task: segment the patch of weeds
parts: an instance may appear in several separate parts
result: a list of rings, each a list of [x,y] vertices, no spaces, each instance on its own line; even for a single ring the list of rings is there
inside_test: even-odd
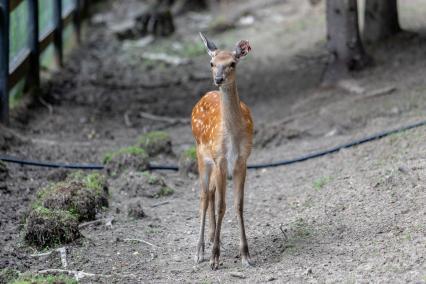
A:
[[[326,185],[333,180],[332,179],[332,178],[328,176],[325,176],[315,180],[313,183],[313,188],[318,191],[322,189]]]
[[[173,194],[174,192],[174,190],[166,186],[165,186],[161,188],[156,195],[157,198],[169,196]]]
[[[111,152],[107,152],[104,156],[103,163],[106,164],[110,162],[116,157],[120,155],[127,154],[131,155],[138,156],[145,158],[147,157],[147,153],[146,152],[143,148],[136,146],[128,146],[130,147],[125,147],[118,150],[119,151]]]
[[[18,278],[20,273],[16,270],[11,268],[4,268],[0,270],[0,283],[10,283],[14,280]]]
[[[78,228],[78,217],[68,211],[55,209],[51,209],[41,206],[37,206],[31,211],[26,220],[24,227],[24,239],[30,244],[39,247],[49,247],[71,242],[78,238],[80,235]]]
[[[144,177],[146,178],[149,185],[156,185],[161,184],[161,182],[160,178],[156,176],[151,174],[148,172],[143,172]]]
[[[107,174],[112,177],[116,177],[127,171],[131,169],[137,171],[143,171],[147,169],[149,164],[147,152],[143,148],[136,146],[131,146],[122,148],[117,151],[107,153],[104,157],[105,169]]]
[[[76,284],[78,283],[75,279],[68,276],[62,275],[23,275],[9,283],[12,284]]]
[[[193,146],[184,151],[185,158],[186,157],[190,159],[195,160],[197,159],[197,157],[196,148],[197,147]]]
[[[179,161],[179,170],[181,175],[184,176],[188,176],[189,172],[196,174],[198,173],[197,160],[197,155],[196,148],[197,147],[193,146],[184,151],[181,155]]]
[[[305,238],[310,236],[311,234],[311,230],[308,223],[302,218],[298,218],[292,225],[292,229],[297,237],[300,238]]]
[[[97,212],[108,206],[108,189],[105,177],[99,173],[95,173],[87,175],[81,172],[76,172],[68,177],[66,181],[53,184],[51,184],[37,193],[37,197],[32,206],[33,209],[43,207],[47,209],[67,211],[77,217],[79,221],[88,220],[94,220]]]
[[[166,132],[162,131],[152,131],[144,134],[139,137],[137,143],[138,145],[146,150],[149,156],[153,156],[157,155],[161,153],[168,154],[172,153],[172,143],[170,135]]]

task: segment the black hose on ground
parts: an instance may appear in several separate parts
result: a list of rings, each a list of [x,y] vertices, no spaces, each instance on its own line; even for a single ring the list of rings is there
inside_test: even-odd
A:
[[[426,120],[391,130],[390,130],[377,133],[373,135],[340,145],[324,150],[300,156],[296,158],[283,160],[277,162],[248,165],[248,169],[258,169],[276,167],[293,164],[328,155],[337,152],[342,149],[346,149],[365,143],[380,139],[390,135],[426,125]],[[0,160],[4,162],[32,166],[52,168],[77,169],[84,170],[100,170],[104,169],[104,166],[99,164],[69,164],[61,163],[43,162],[27,160],[24,160],[12,157],[0,155]],[[149,170],[159,170],[178,171],[180,167],[173,165],[149,165]]]

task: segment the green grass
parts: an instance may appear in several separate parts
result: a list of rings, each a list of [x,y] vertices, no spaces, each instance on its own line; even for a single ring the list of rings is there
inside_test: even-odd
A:
[[[65,284],[77,284],[78,282],[74,279],[68,276],[60,275],[56,276],[50,275],[41,276],[43,275],[23,275],[13,281],[9,283],[14,284],[54,284],[58,283]]]
[[[319,178],[314,181],[313,184],[313,188],[318,191],[319,190],[320,190],[332,180],[332,178],[328,176],[324,176],[324,177]]]
[[[172,195],[174,192],[174,190],[166,186],[165,186],[161,188],[156,195],[157,198],[162,197],[164,197]]]
[[[142,173],[144,177],[148,179],[148,184],[152,185],[157,184],[160,182],[159,178],[153,175],[146,171]]]
[[[196,160],[197,158],[196,148],[197,147],[193,146],[189,148],[184,151],[184,153],[185,157],[186,157],[192,160]]]
[[[81,171],[76,171],[78,172],[72,173],[68,179],[70,181],[74,181],[81,182],[89,189],[95,190],[97,192],[102,192],[104,186],[106,181],[104,176],[102,174],[98,173],[85,174],[85,173]]]
[[[106,164],[108,163],[118,155],[127,154],[139,156],[145,158],[148,156],[146,152],[143,148],[136,146],[128,146],[130,147],[125,147],[120,149],[117,151],[113,152],[109,152],[104,155],[103,163]]]

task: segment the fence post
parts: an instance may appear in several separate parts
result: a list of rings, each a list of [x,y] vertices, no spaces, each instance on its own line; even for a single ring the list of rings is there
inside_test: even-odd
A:
[[[29,12],[29,47],[31,51],[30,60],[30,68],[28,76],[28,83],[31,87],[34,86],[37,90],[40,85],[40,62],[39,58],[40,54],[39,45],[39,24],[38,17],[39,11],[38,0],[29,0],[29,6],[28,4]]]
[[[74,14],[73,23],[75,31],[77,45],[81,43],[81,20],[82,16],[81,9],[81,0],[75,0]]]
[[[63,36],[62,31],[63,33],[62,11],[62,0],[54,0],[53,14],[54,16],[54,39],[55,59],[59,67],[63,67]]]
[[[9,0],[0,0],[0,123],[7,125],[9,124],[9,91],[8,87],[9,69],[9,27],[10,23],[9,14]]]

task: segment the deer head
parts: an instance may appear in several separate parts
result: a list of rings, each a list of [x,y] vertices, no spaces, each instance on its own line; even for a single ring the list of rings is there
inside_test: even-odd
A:
[[[251,49],[249,42],[245,40],[242,40],[237,43],[233,51],[219,50],[213,42],[206,37],[201,33],[200,34],[208,53],[211,57],[211,61],[210,61],[213,78],[215,85],[219,86],[224,85],[231,83],[235,81],[236,73],[235,75],[236,66],[240,59],[247,55]]]

